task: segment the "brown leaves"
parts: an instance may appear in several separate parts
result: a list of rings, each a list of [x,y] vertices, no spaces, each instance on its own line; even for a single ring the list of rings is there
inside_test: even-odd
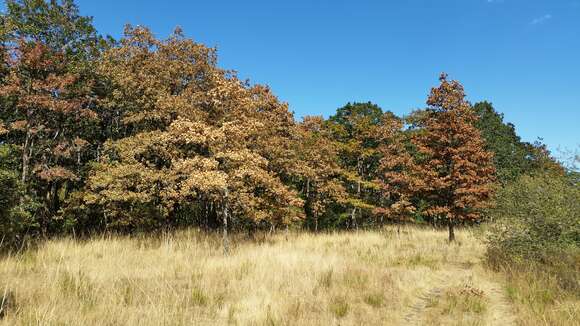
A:
[[[225,73],[215,66],[215,50],[175,35],[166,40],[157,40],[147,28],[128,26],[120,47],[113,47],[104,54],[98,66],[98,71],[112,82],[113,88],[106,98],[99,100],[102,105],[113,110],[123,110],[123,123],[145,129],[156,129],[161,124],[167,127],[176,114],[194,120],[207,119],[206,107],[216,105],[208,94],[215,91],[215,84],[223,80]]]
[[[58,166],[46,168],[40,167],[35,168],[35,171],[40,179],[48,182],[56,180],[78,180],[77,176],[72,172],[64,167]]]
[[[381,154],[378,170],[379,175],[378,177],[381,187],[382,206],[375,211],[378,214],[386,216],[388,218],[398,220],[407,220],[416,210],[410,199],[416,191],[419,184],[418,168],[411,155],[405,147],[406,136],[403,132],[403,121],[389,112],[383,115],[380,131],[380,141],[379,150]]]
[[[477,118],[470,105],[465,99],[463,87],[456,81],[448,81],[447,76],[443,73],[440,86],[432,90],[427,102],[430,107],[417,125],[421,127],[424,132],[414,133],[413,143],[424,158],[418,166],[418,171],[423,181],[416,189],[419,194],[437,204],[433,204],[426,210],[427,214],[434,216],[442,216],[449,219],[475,219],[479,217],[478,210],[486,206],[492,191],[494,168],[492,162],[492,154],[484,150],[484,143],[479,132],[473,124]]]
[[[109,142],[105,148],[106,155],[87,183],[91,194],[86,197],[89,202],[100,205],[126,223],[139,218],[128,213],[115,213],[115,207],[139,202],[147,206],[161,205],[169,214],[176,208],[194,204],[203,207],[216,207],[224,204],[226,188],[229,193],[229,207],[234,217],[252,220],[269,219],[273,224],[299,216],[289,208],[303,205],[296,193],[287,187],[273,167],[284,164],[283,155],[277,156],[275,148],[290,148],[286,143],[289,128],[293,128],[293,121],[286,105],[279,103],[267,88],[259,86],[250,87],[237,80],[235,76],[216,67],[214,50],[188,40],[177,34],[166,40],[156,40],[147,29],[129,27],[120,47],[113,48],[105,54],[99,69],[109,79],[114,88],[102,104],[119,112],[120,120],[133,131],[121,139]]]

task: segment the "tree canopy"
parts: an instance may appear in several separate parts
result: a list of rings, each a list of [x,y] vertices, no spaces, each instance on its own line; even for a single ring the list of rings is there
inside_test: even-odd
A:
[[[546,170],[564,172],[542,143],[524,143],[510,124],[487,101],[472,106],[465,98],[463,86],[443,75],[427,100],[427,108],[402,118],[371,103],[348,103],[327,119],[316,115],[296,120],[287,103],[280,101],[268,86],[240,80],[234,71],[219,68],[216,50],[189,39],[178,29],[166,39],[159,39],[146,27],[126,26],[122,39],[103,38],[92,25],[92,18],[82,16],[72,0],[9,0],[1,17],[0,126],[1,238],[22,239],[27,236],[98,232],[109,230],[128,232],[190,226],[241,229],[303,227],[313,229],[371,227],[394,221],[443,221],[450,225],[482,220],[481,210],[489,204],[496,179],[503,186],[524,175]]]

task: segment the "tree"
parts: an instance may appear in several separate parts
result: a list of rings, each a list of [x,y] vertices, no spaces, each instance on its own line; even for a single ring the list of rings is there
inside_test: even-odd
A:
[[[504,122],[503,114],[497,113],[490,102],[481,102],[474,105],[473,108],[478,118],[475,125],[480,131],[485,141],[485,149],[494,154],[494,164],[496,169],[497,179],[504,186],[518,179],[521,175],[535,173],[547,169],[563,171],[561,165],[551,158],[550,154],[545,145],[538,141],[534,143],[523,142],[516,133],[514,124]]]
[[[19,159],[13,145],[0,144],[0,188],[2,191],[0,193],[0,251],[5,248],[13,247],[21,244],[26,234],[34,234],[37,228],[37,224],[32,215],[27,212],[24,208],[31,203],[26,201],[26,194],[17,172]]]
[[[81,16],[78,8],[73,0],[6,0],[6,13],[2,17],[4,40],[12,44],[19,40],[27,42],[41,43],[54,51],[64,53],[71,62],[86,62],[99,56],[99,48],[104,45],[104,41],[92,24],[92,17]]]
[[[513,124],[509,123],[504,123],[502,114],[497,113],[490,102],[482,102],[474,105],[473,108],[478,117],[475,125],[480,131],[482,136],[485,140],[486,150],[494,153],[494,162],[496,169],[498,182],[505,184],[516,179],[522,174],[526,172],[527,166],[527,150],[525,145],[517,135]]]
[[[417,186],[417,190],[430,202],[430,206],[426,209],[426,214],[446,220],[449,230],[449,241],[455,241],[454,226],[459,222],[479,219],[481,215],[480,209],[486,207],[492,193],[492,187],[494,179],[493,154],[485,150],[485,144],[478,129],[474,125],[478,119],[470,105],[466,100],[463,87],[456,81],[448,81],[446,73],[440,76],[440,86],[432,89],[427,102],[428,107],[422,120],[419,124],[421,131],[413,136],[413,143],[416,147],[421,158],[419,164],[420,182]]]
[[[298,125],[299,135],[299,139],[295,143],[297,147],[296,152],[300,170],[296,174],[300,176],[300,186],[302,195],[305,201],[304,207],[306,211],[306,215],[313,221],[313,230],[318,231],[320,217],[325,214],[332,205],[342,205],[346,204],[347,193],[340,179],[343,171],[339,164],[337,143],[333,141],[324,125],[324,119],[321,117],[305,117],[303,121]]]
[[[175,224],[181,212],[188,212],[199,217],[199,221],[209,227],[223,226],[225,235],[229,222],[266,221],[272,225],[290,223],[293,219],[301,217],[299,213],[302,202],[295,191],[285,185],[277,172],[271,169],[270,161],[261,154],[261,145],[268,139],[276,144],[277,132],[267,127],[268,123],[287,119],[289,115],[265,87],[248,85],[239,81],[232,73],[219,69],[216,65],[215,51],[183,37],[179,30],[166,40],[158,40],[146,29],[128,27],[119,47],[113,47],[104,54],[99,70],[108,80],[111,90],[101,103],[105,109],[114,113],[118,139],[109,140],[105,145],[100,160],[94,167],[88,180],[86,191],[79,196],[82,204],[104,214],[103,219],[106,225],[122,229],[153,228]],[[275,118],[279,113],[283,118]]]
[[[4,136],[8,143],[18,145],[21,152],[21,169],[20,174],[21,182],[31,191],[41,197],[46,197],[46,208],[51,216],[59,209],[58,190],[68,181],[78,180],[77,172],[80,168],[80,158],[88,142],[84,140],[83,127],[98,118],[96,113],[88,107],[84,94],[85,90],[76,75],[67,71],[67,61],[63,53],[54,51],[41,43],[26,43],[22,41],[9,57],[8,72],[0,86],[0,94],[3,98],[2,117],[8,127]]]
[[[376,205],[376,194],[379,188],[376,178],[376,169],[381,156],[377,149],[378,141],[376,137],[382,118],[382,109],[376,105],[369,102],[367,103],[349,103],[343,107],[338,109],[335,115],[330,117],[327,123],[333,137],[338,142],[340,162],[344,172],[343,176],[346,188],[350,194],[347,201],[350,208],[350,227],[357,227],[357,213],[367,212],[372,214]]]
[[[411,214],[417,210],[412,202],[412,199],[417,182],[416,177],[417,169],[412,156],[407,148],[408,140],[406,135],[403,130],[403,120],[397,117],[392,112],[386,112],[383,116],[378,138],[380,142],[378,149],[381,155],[378,170],[378,181],[381,187],[381,204],[374,212],[393,221],[402,221],[409,220]]]
[[[95,105],[96,78],[93,67],[105,43],[92,26],[92,18],[81,16],[73,0],[52,1],[36,0],[7,0],[6,11],[1,17],[2,29],[0,35],[3,63],[0,75],[0,139],[20,151],[21,157],[19,176],[25,190],[26,197],[41,204],[28,213],[45,218],[43,224],[45,231],[55,220],[51,219],[62,207],[72,190],[82,187],[87,163],[94,159],[100,133],[98,129],[99,113]]]
[[[498,262],[500,257],[516,256],[527,259],[550,261],[553,254],[559,252],[565,248],[580,245],[580,225],[579,221],[580,203],[580,188],[571,178],[549,171],[532,175],[523,175],[515,181],[500,189],[497,194],[495,205],[490,211],[496,222],[487,235],[490,245],[487,253],[494,256],[487,257],[493,262]],[[576,288],[578,282],[573,282]]]

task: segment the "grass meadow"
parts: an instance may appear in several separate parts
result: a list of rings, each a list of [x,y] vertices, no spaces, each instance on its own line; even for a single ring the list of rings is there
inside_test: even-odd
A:
[[[448,244],[446,231],[412,227],[371,231],[314,234],[300,233],[262,235],[253,240],[234,235],[230,256],[224,256],[219,235],[190,230],[157,236],[111,236],[82,240],[67,238],[47,241],[36,248],[0,258],[0,296],[2,300],[0,325],[517,325],[573,325],[580,315],[579,301],[559,302],[541,301],[535,306],[517,299],[536,294],[534,280],[507,278],[488,269],[483,262],[485,247],[472,230],[458,230],[456,243]]]

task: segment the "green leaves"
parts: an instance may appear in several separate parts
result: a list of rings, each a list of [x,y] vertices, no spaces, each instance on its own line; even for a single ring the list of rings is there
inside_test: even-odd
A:
[[[194,222],[212,229],[222,224],[226,209],[233,225],[276,227],[307,218],[307,223],[317,230],[319,221],[335,227],[375,224],[379,218],[404,219],[425,213],[455,220],[479,219],[479,211],[490,199],[494,171],[490,152],[495,153],[494,162],[499,180],[505,184],[530,171],[562,171],[543,144],[522,143],[511,126],[487,103],[477,104],[474,111],[465,99],[462,85],[442,75],[439,87],[433,89],[427,101],[429,108],[416,112],[404,120],[372,103],[348,103],[329,118],[309,117],[297,123],[287,104],[280,101],[267,86],[241,81],[234,72],[218,68],[216,50],[186,38],[179,28],[166,39],[157,39],[148,28],[127,26],[120,42],[105,42],[93,27],[90,17],[83,17],[72,0],[8,0],[2,19],[0,82],[0,144],[11,152],[0,164],[0,168],[11,172],[2,176],[5,188],[16,187],[19,211],[37,222],[46,234],[77,225],[83,230],[113,227],[123,230],[150,229]],[[11,183],[15,180],[24,183],[17,187]]]

